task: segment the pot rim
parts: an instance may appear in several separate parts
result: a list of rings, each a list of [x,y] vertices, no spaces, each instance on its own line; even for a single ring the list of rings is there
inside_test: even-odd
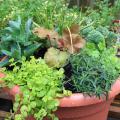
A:
[[[61,98],[62,99],[59,99],[60,104],[59,107],[72,107],[85,106],[89,105],[96,104],[106,101],[106,96],[102,96],[99,98],[95,96],[88,96],[87,94],[87,96],[82,93],[75,93],[70,96]],[[118,78],[112,86],[111,90],[108,95],[108,100],[111,99],[112,99],[117,95],[120,93],[120,77],[119,80]]]

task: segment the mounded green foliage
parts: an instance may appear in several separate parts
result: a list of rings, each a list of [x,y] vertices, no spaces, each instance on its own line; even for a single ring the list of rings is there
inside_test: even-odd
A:
[[[58,49],[51,47],[53,48],[49,48],[47,52],[46,52],[44,57],[45,61],[46,62],[48,66],[53,67],[59,68],[65,66],[68,62],[68,60],[70,56],[68,52],[58,50]]]
[[[46,65],[44,60],[42,59],[35,59],[33,56],[30,61],[26,61],[25,58],[22,58],[21,67],[16,66],[16,63],[13,62],[13,59],[10,60],[14,63],[10,64],[15,67],[14,68],[13,71],[9,71],[5,70],[4,72],[6,75],[7,76],[3,79],[8,87],[12,87],[15,85],[19,85],[20,87],[20,89],[23,95],[20,99],[20,95],[16,95],[16,97],[13,109],[14,109],[14,120],[24,120],[27,116],[32,115],[38,120],[43,120],[43,117],[48,116],[55,119],[56,117],[51,113],[56,110],[58,105],[59,105],[59,101],[56,98],[62,95],[62,80],[64,75],[63,72],[64,72],[63,69],[57,70],[50,68]],[[19,111],[16,115],[16,113],[20,108],[20,114]]]
[[[82,35],[84,36],[87,41],[93,43],[97,45],[101,42],[105,41],[106,47],[109,47],[107,48],[112,47],[116,44],[117,38],[117,34],[111,31],[109,31],[107,27],[104,27],[100,26],[95,29],[93,26],[90,26],[86,28],[81,31]]]
[[[86,93],[90,95],[95,95],[100,97],[102,95],[107,95],[111,88],[111,86],[119,76],[120,70],[120,63],[119,59],[115,56],[115,52],[117,52],[113,49],[105,49],[101,52],[96,49],[95,50],[95,46],[91,46],[91,49],[89,48],[84,49],[81,53],[74,55],[71,57],[70,62],[72,66],[72,71],[73,71],[71,79],[73,88],[74,88],[74,91],[79,92]]]

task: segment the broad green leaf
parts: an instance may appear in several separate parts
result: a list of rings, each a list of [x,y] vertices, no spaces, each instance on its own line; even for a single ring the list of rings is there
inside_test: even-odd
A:
[[[9,21],[9,23],[10,27],[14,29],[19,30],[21,26],[21,18],[19,16],[17,21]]]
[[[18,59],[18,60],[21,59],[21,49],[19,43],[15,44],[14,43],[11,47],[12,57]]]
[[[32,24],[32,19],[28,19],[28,21],[26,23],[25,27],[27,38],[28,38],[31,33],[31,29],[30,31]]]
[[[33,44],[27,47],[26,48],[23,52],[25,54],[23,55],[27,57],[30,56],[39,48],[41,44]]]

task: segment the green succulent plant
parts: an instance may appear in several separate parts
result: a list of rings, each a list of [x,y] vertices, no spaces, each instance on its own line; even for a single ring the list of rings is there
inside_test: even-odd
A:
[[[6,58],[4,61],[0,62],[0,67],[1,67],[5,66],[9,64],[9,60],[10,58],[14,58],[16,62],[16,60],[21,60],[22,56],[28,57],[34,53],[40,46],[42,44],[39,44],[34,41],[33,40],[33,35],[31,31],[32,23],[32,19],[28,19],[24,27],[22,23],[21,24],[21,19],[22,18],[18,17],[18,20],[14,21],[9,21],[9,26],[7,27],[3,30],[3,34],[1,35],[0,48],[0,54],[2,54],[8,56],[9,59],[6,60]]]

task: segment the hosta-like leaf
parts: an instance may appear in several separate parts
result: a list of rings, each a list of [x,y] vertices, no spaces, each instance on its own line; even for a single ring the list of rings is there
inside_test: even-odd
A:
[[[13,29],[10,27],[6,27],[4,30],[11,33],[13,32]]]
[[[23,52],[23,55],[27,57],[32,55],[35,51],[36,50],[42,45],[40,44],[33,44],[27,47],[26,48]]]
[[[26,23],[25,27],[27,38],[28,38],[31,33],[31,29],[30,31],[32,24],[32,19],[28,19],[28,21]]]
[[[12,41],[12,36],[10,35],[4,35],[6,36],[2,36],[1,40],[6,42],[7,41]]]
[[[12,56],[12,57],[17,59],[21,59],[21,49],[19,43],[15,44],[13,44],[11,48]]]
[[[34,43],[31,39],[35,37],[31,36],[32,35],[31,28],[32,23],[32,19],[28,19],[28,20],[25,25],[24,27],[21,23],[21,19],[19,16],[17,21],[10,21],[9,23],[9,27],[6,27],[1,35],[0,48],[0,55],[3,54],[7,55],[8,56],[11,58],[14,58],[17,62],[17,60],[19,61],[20,60],[21,62],[21,58],[22,56],[29,57],[40,47],[40,44],[35,43],[34,45]]]
[[[21,24],[21,18],[19,16],[17,21],[9,21],[9,24],[11,28],[15,29],[20,30]]]

